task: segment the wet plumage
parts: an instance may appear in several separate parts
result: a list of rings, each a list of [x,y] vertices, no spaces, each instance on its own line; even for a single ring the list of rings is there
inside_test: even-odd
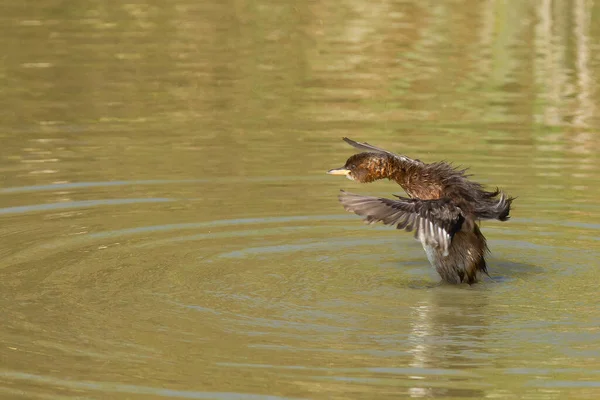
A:
[[[346,210],[361,216],[369,223],[379,222],[415,233],[415,237],[420,240],[430,261],[444,281],[451,283],[476,283],[478,272],[487,273],[485,255],[488,250],[485,239],[476,222],[486,219],[508,220],[512,199],[498,190],[486,191],[480,184],[469,180],[464,170],[458,169],[445,162],[427,163],[392,153],[374,146],[344,138],[347,143],[364,152],[351,156],[343,167],[331,170],[327,173],[338,175],[344,175],[363,184],[385,178],[396,181],[407,193],[408,197],[397,196],[393,199],[359,195],[342,191],[338,198]]]

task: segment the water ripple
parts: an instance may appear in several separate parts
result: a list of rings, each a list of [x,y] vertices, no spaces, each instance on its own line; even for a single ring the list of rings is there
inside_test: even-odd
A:
[[[226,258],[243,258],[249,256],[256,255],[282,253],[287,253],[310,250],[329,250],[333,248],[338,249],[343,247],[376,246],[383,244],[392,244],[397,242],[396,238],[378,240],[368,239],[360,239],[352,240],[344,239],[313,242],[302,244],[290,244],[247,248],[242,250],[234,251],[227,253],[222,253],[219,257]]]
[[[0,215],[17,214],[40,211],[63,210],[63,209],[82,208],[99,206],[116,205],[150,203],[162,203],[175,201],[173,199],[165,198],[139,198],[137,199],[112,199],[90,200],[66,202],[43,204],[0,208]]]
[[[164,225],[158,225],[102,232],[91,234],[88,237],[95,238],[101,238],[116,237],[126,235],[132,235],[141,233],[170,231],[175,230],[205,228],[237,225],[256,224],[281,223],[307,221],[336,220],[340,220],[357,219],[352,215],[315,215],[313,216],[299,216],[277,217],[245,218],[222,220],[193,223],[170,224]]]
[[[154,185],[177,184],[212,183],[255,183],[270,182],[293,181],[306,181],[325,180],[326,178],[320,175],[316,176],[275,176],[241,177],[219,177],[200,179],[166,180],[143,180],[121,181],[93,182],[81,182],[61,183],[15,187],[4,188],[0,189],[0,194],[23,193],[30,192],[88,188],[101,187],[133,186],[136,185]]]
[[[244,393],[228,392],[211,392],[178,390],[126,384],[122,384],[113,382],[79,381],[62,379],[34,374],[5,371],[0,373],[0,377],[17,380],[26,381],[37,384],[43,384],[63,387],[78,390],[94,390],[103,392],[122,393],[141,395],[169,397],[192,399],[252,400],[294,400],[299,398]]]

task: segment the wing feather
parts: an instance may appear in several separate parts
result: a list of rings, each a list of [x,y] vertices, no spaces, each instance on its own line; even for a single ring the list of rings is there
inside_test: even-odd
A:
[[[371,223],[381,222],[387,225],[396,225],[397,229],[403,229],[409,232],[414,230],[415,237],[427,244],[440,249],[447,255],[453,236],[461,227],[464,220],[461,209],[453,204],[451,200],[446,198],[430,200],[412,199],[397,196],[398,200],[354,194],[342,190],[339,199],[345,209],[363,217],[366,222]]]
[[[405,162],[416,164],[424,164],[419,160],[415,160],[403,155],[396,154],[375,146],[369,144],[365,142],[357,142],[353,140],[343,136],[343,140],[350,145],[355,148],[363,151],[381,153],[387,154],[397,158]]]

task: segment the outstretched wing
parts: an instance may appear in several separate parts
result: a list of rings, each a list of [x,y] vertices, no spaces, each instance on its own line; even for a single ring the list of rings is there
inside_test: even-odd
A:
[[[363,143],[352,140],[346,137],[342,137],[344,141],[353,147],[360,150],[370,152],[383,153],[387,154],[402,160],[405,162],[409,162],[419,164],[423,163],[419,160],[415,160],[403,155],[396,154],[385,150],[381,148],[371,145],[365,142]]]
[[[382,222],[387,225],[397,225],[397,229],[404,229],[409,232],[415,229],[415,236],[427,244],[441,249],[446,256],[453,236],[461,227],[464,219],[459,208],[446,198],[430,200],[413,199],[400,197],[396,200],[355,194],[346,192],[342,190],[339,199],[345,209],[363,217],[366,222],[371,223]]]

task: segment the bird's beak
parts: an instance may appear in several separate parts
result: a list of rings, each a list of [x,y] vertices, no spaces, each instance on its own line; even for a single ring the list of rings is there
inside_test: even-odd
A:
[[[327,173],[328,174],[335,175],[339,175],[348,176],[348,175],[350,172],[350,170],[343,167],[342,168],[338,168],[329,170]]]

